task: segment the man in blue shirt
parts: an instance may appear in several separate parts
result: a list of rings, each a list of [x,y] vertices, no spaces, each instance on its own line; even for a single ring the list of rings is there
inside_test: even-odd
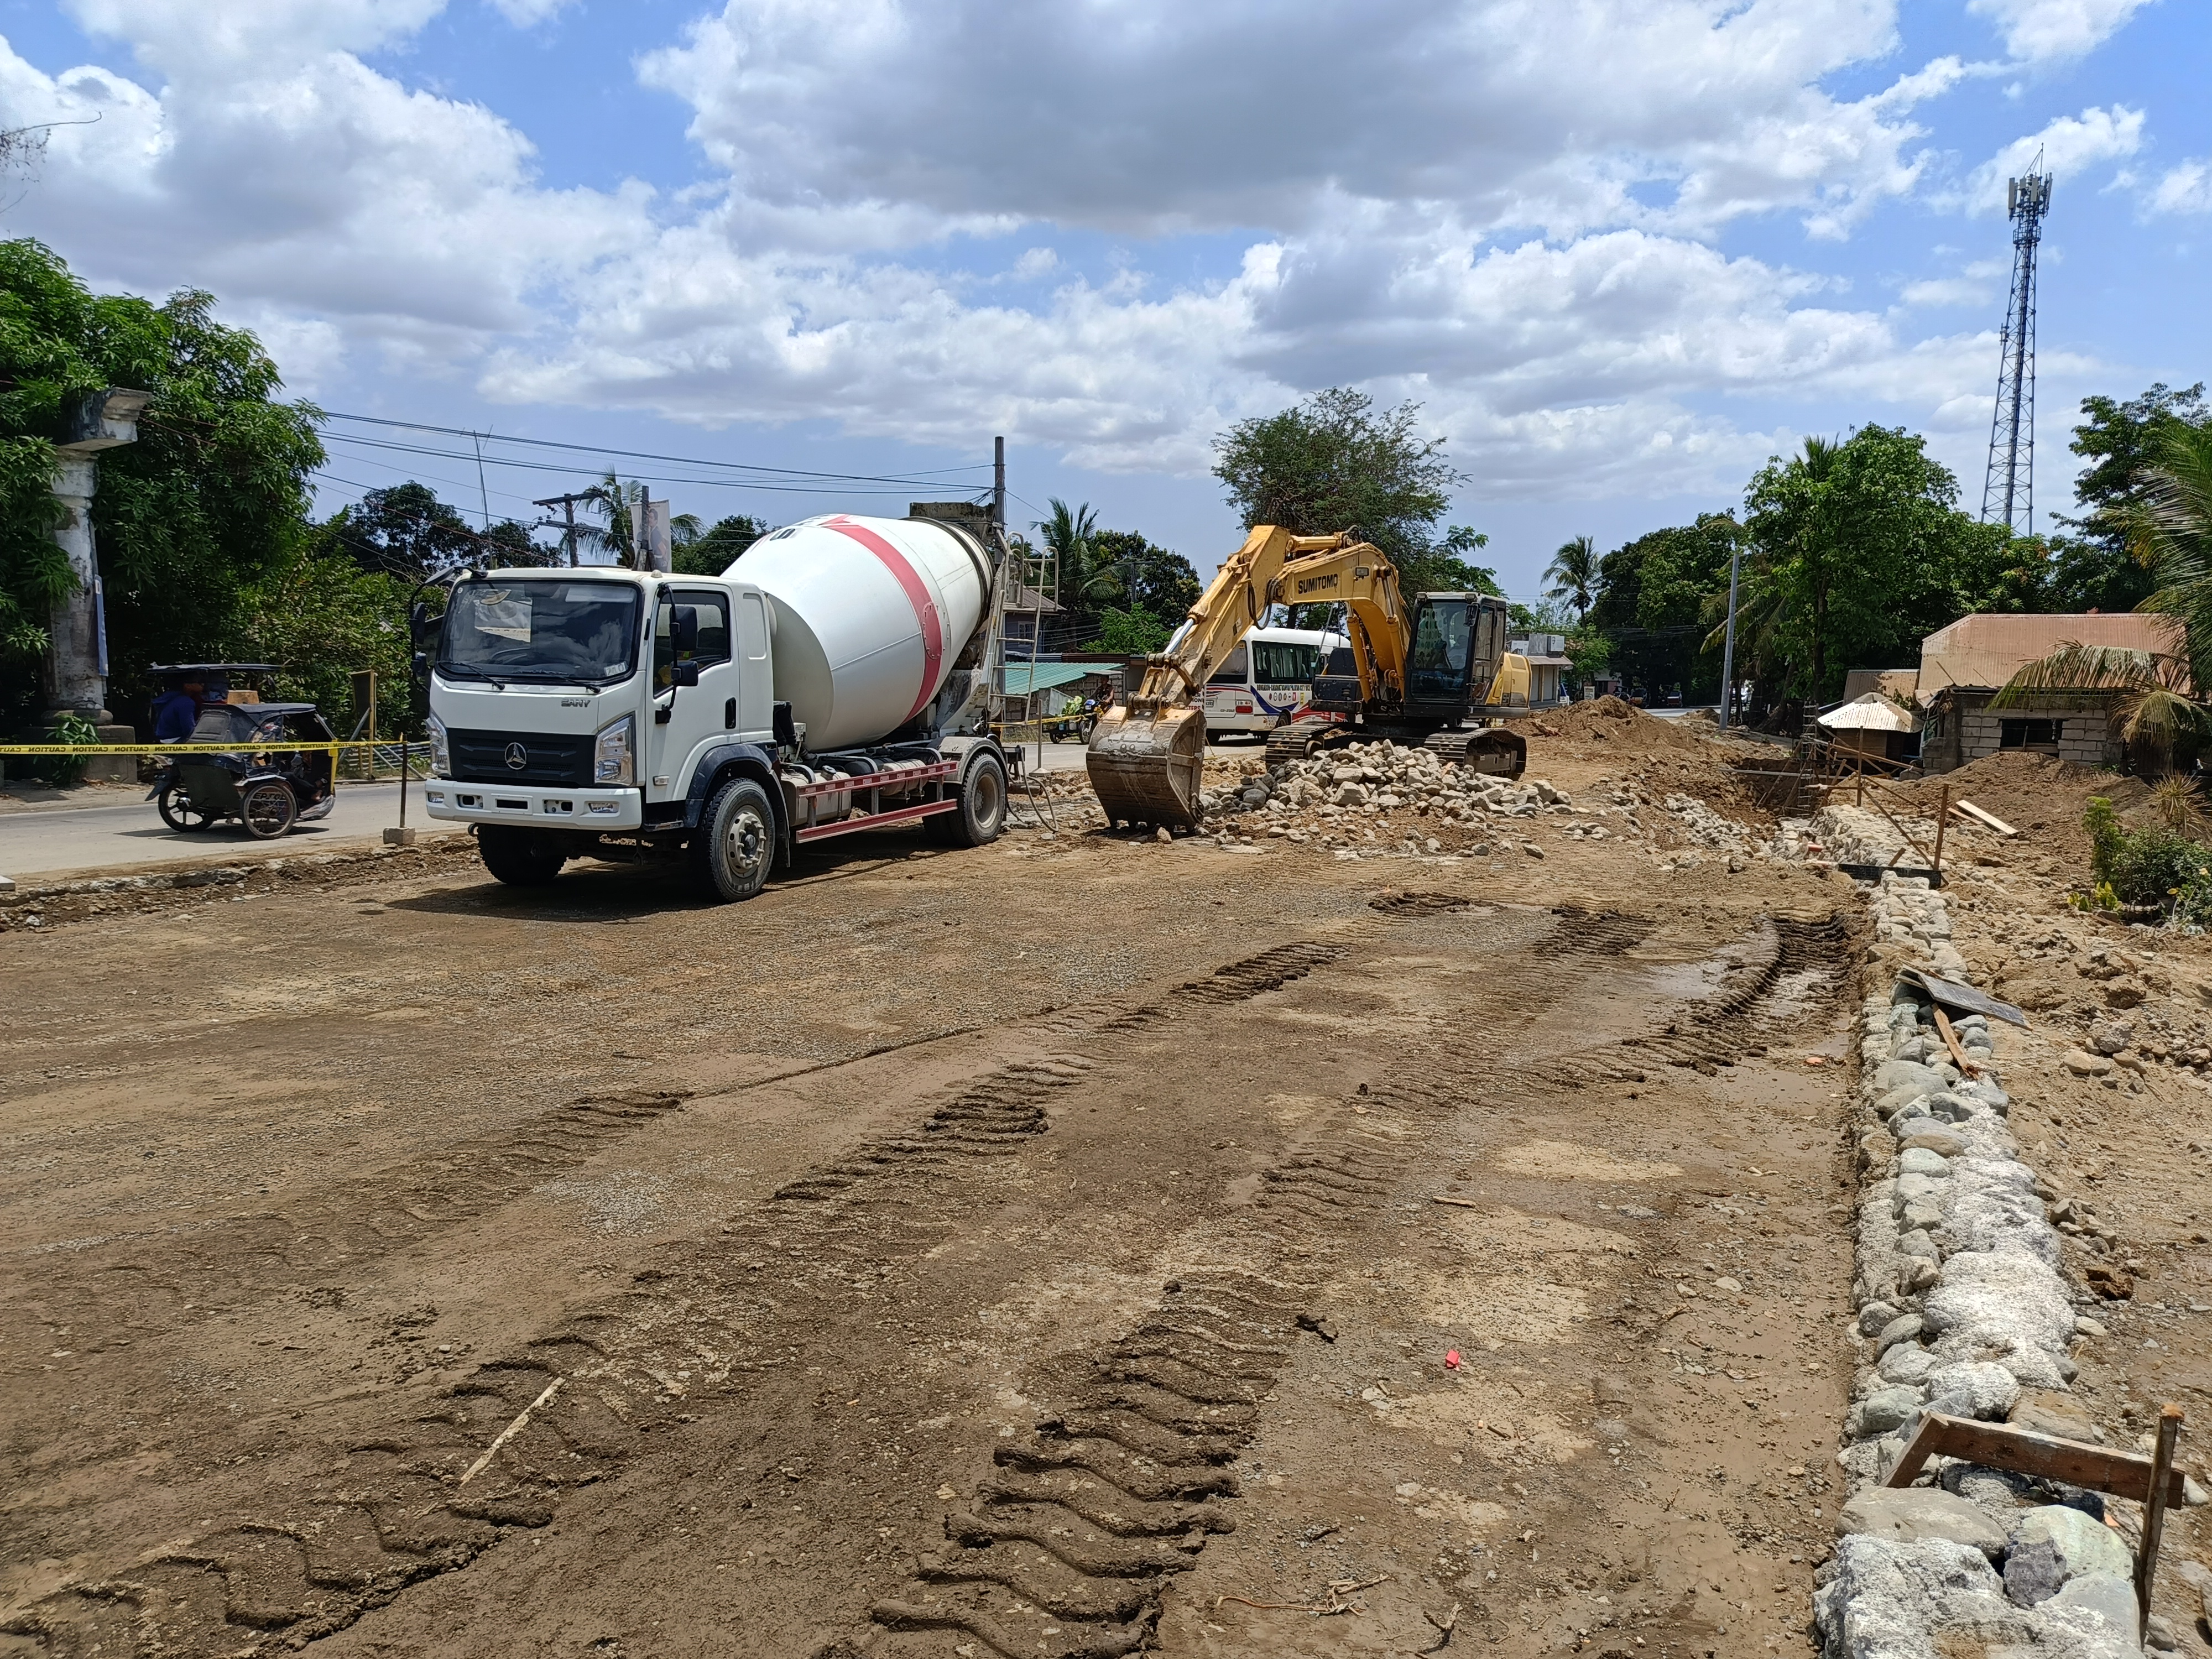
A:
[[[154,703],[155,743],[163,744],[188,741],[197,726],[204,689],[204,683],[195,676],[165,693]]]

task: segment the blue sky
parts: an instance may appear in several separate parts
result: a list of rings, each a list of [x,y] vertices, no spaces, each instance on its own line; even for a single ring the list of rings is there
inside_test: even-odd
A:
[[[2058,180],[2041,286],[2038,507],[2067,506],[2067,434],[2081,397],[2206,377],[2205,243],[2212,214],[2206,14],[2193,0],[1371,0],[1357,6],[1115,0],[1030,11],[890,0],[0,0],[0,100],[9,124],[64,120],[6,215],[104,288],[205,287],[269,343],[295,388],[333,410],[767,467],[977,480],[994,432],[1007,434],[1017,515],[1066,495],[1212,566],[1238,533],[1206,467],[1215,432],[1335,382],[1419,402],[1469,477],[1451,518],[1486,530],[1509,587],[1530,595],[1553,547],[1582,532],[1606,544],[1735,501],[1766,454],[1871,420],[1921,429],[1978,506],[2009,252],[2001,188],[2041,141]],[[477,510],[474,455],[410,455],[363,445],[370,428],[334,422],[325,504],[408,475]],[[934,491],[708,486],[700,470],[638,462],[624,471],[665,476],[678,510],[786,518]],[[496,516],[589,478],[599,458],[539,451],[526,471],[495,443],[482,496]]]

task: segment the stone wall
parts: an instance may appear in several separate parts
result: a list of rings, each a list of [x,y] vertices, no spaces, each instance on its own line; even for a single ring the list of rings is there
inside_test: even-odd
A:
[[[1815,1624],[1827,1659],[1910,1659],[1969,1651],[2099,1656],[2139,1654],[2127,1506],[2080,1490],[1938,1458],[1910,1488],[1882,1486],[1925,1412],[2018,1422],[2076,1439],[2094,1437],[2068,1401],[2075,1343],[2104,1330],[2075,1308],[2059,1272],[2061,1243],[2044,1209],[2051,1194],[2019,1156],[1986,1020],[1973,1015],[1953,1022],[1969,1066],[1955,1064],[1917,988],[1875,989],[1863,1000],[1856,1150],[1863,1181],[1853,1285],[1861,1359],[1838,1461],[1853,1489],[1838,1521],[1839,1541],[1815,1598]],[[1875,972],[1887,973],[1883,945],[1905,945],[1924,961],[1952,951],[1946,901],[1921,880],[1889,874],[1873,890]],[[2154,1644],[2174,1638],[2154,1621]]]
[[[2057,756],[2060,759],[2092,768],[2120,765],[2125,750],[2113,729],[2110,700],[2094,697],[2050,697],[2000,709],[1990,708],[1992,691],[1954,690],[1938,702],[1934,714],[1941,727],[1923,742],[1923,765],[1930,772],[1948,771],[2000,750],[2002,744],[2002,722],[2008,720],[2050,720],[2062,722]]]

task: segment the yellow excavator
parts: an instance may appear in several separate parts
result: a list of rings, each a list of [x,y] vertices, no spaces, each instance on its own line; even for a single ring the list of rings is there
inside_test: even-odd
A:
[[[1346,532],[1302,538],[1278,526],[1261,526],[1224,565],[1163,653],[1152,656],[1138,690],[1101,717],[1089,745],[1087,767],[1093,787],[1109,818],[1165,828],[1198,823],[1206,734],[1203,710],[1194,702],[1216,670],[1273,605],[1337,604],[1345,607],[1349,648],[1336,653],[1315,683],[1308,714],[1270,736],[1271,759],[1364,738],[1420,744],[1486,772],[1517,779],[1526,768],[1526,740],[1498,722],[1513,702],[1527,708],[1528,660],[1507,650],[1507,603],[1491,595],[1422,592],[1407,605],[1395,567],[1381,550]]]

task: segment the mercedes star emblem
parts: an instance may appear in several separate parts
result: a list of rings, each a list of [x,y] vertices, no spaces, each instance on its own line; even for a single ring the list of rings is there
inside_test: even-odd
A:
[[[512,769],[521,769],[526,765],[528,757],[526,750],[521,743],[515,742],[508,744],[505,751],[506,765]]]

